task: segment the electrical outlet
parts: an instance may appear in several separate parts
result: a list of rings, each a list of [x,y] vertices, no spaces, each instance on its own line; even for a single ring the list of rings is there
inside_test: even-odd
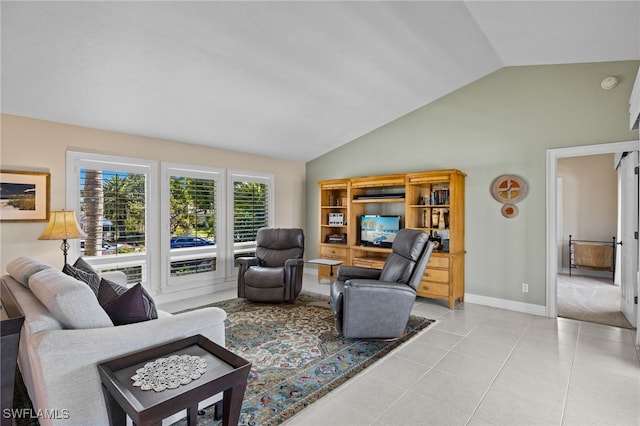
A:
[[[522,283],[522,292],[524,293],[528,293],[528,284],[526,283]]]

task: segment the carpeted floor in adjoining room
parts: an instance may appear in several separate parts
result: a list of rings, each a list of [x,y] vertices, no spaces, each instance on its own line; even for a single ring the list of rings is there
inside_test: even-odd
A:
[[[586,276],[559,274],[557,278],[557,296],[558,316],[561,317],[624,328],[633,328],[620,309],[620,287],[613,284],[611,279],[599,278]]]

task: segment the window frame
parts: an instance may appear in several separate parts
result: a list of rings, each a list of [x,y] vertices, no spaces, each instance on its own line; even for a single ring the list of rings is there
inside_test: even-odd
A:
[[[238,269],[235,265],[236,246],[234,240],[234,185],[236,181],[245,182],[263,183],[267,185],[268,191],[267,215],[268,213],[267,227],[274,227],[274,216],[275,181],[274,174],[240,170],[228,170],[227,175],[227,210],[228,214],[227,229],[227,265],[228,277],[237,277]],[[243,249],[251,248],[255,249],[255,240],[253,244],[249,243],[242,243]]]
[[[90,257],[86,260],[98,270],[128,267],[143,264],[143,275],[141,284],[154,295],[158,290],[151,285],[158,282],[155,278],[154,260],[158,258],[157,248],[158,244],[157,225],[157,215],[151,214],[158,209],[157,170],[157,162],[138,158],[89,153],[73,151],[67,151],[66,196],[66,209],[80,212],[80,185],[81,169],[88,169],[117,171],[145,174],[145,252],[120,254],[116,256],[110,255]],[[80,240],[70,240],[70,258],[75,259],[81,255]]]
[[[275,183],[274,175],[269,173],[221,168],[180,163],[165,162],[132,157],[91,153],[67,150],[66,155],[66,198],[65,209],[80,212],[80,187],[81,169],[94,169],[145,174],[145,252],[114,255],[93,256],[87,259],[99,271],[143,265],[143,276],[142,285],[153,295],[231,283],[237,279],[237,269],[234,258],[235,246],[233,239],[234,223],[234,183],[240,181],[266,184],[268,200],[267,207],[267,226],[274,227]],[[170,266],[171,250],[168,242],[170,238],[169,209],[169,173],[172,169],[178,171],[183,175],[188,171],[205,178],[217,177],[216,193],[216,247],[217,266],[214,277],[204,280],[197,279],[177,285],[170,284]],[[81,255],[80,240],[70,240],[69,259],[75,259]],[[193,278],[200,274],[187,275]],[[256,248],[254,243],[249,248]]]
[[[223,204],[226,200],[225,169],[180,163],[161,162],[161,186],[160,219],[161,223],[160,232],[161,284],[163,292],[172,292],[224,283],[226,276],[226,251],[220,242],[226,242],[226,210]],[[216,180],[216,200],[215,204],[217,225],[215,243],[212,248],[202,247],[195,247],[191,249],[181,249],[180,253],[173,254],[169,244],[171,236],[170,227],[170,177],[177,175],[203,179]],[[216,259],[217,269],[209,273],[188,275],[183,277],[172,277],[170,270],[172,261],[189,258],[200,253],[213,254]]]

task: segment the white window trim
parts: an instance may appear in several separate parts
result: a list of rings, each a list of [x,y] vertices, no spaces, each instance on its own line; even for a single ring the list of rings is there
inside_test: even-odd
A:
[[[155,276],[156,267],[155,261],[158,257],[158,226],[157,215],[151,214],[158,210],[158,203],[157,162],[138,158],[106,155],[71,151],[66,152],[66,209],[78,212],[80,208],[80,194],[79,190],[80,172],[81,168],[91,168],[93,164],[97,170],[111,169],[120,167],[132,172],[145,174],[146,196],[145,220],[146,232],[146,251],[144,255],[128,255],[116,260],[108,257],[97,263],[114,264],[124,264],[139,263],[144,259],[146,266],[146,280],[143,284],[151,294],[156,294],[159,290]],[[80,254],[80,240],[71,240],[70,245],[70,258],[75,260]]]
[[[161,212],[160,247],[160,255],[162,260],[161,277],[161,289],[163,293],[178,291],[223,283],[227,274],[226,261],[227,250],[219,242],[226,242],[226,210],[223,205],[226,200],[225,169],[210,167],[168,162],[161,162],[161,199],[160,208]],[[168,244],[170,237],[170,220],[169,216],[170,194],[169,177],[178,174],[198,178],[217,180],[216,213],[216,220],[217,224],[215,254],[217,258],[217,270],[211,274],[204,274],[196,280],[192,274],[188,279],[171,278],[170,273],[171,251]],[[195,253],[199,248],[194,248]],[[213,275],[213,282],[210,276]]]
[[[263,173],[251,171],[237,170],[230,169],[227,173],[227,200],[226,200],[228,216],[229,220],[226,222],[227,226],[227,238],[226,242],[227,258],[226,266],[229,278],[237,278],[237,271],[234,265],[233,219],[234,201],[234,183],[237,181],[247,181],[267,184],[269,189],[268,204],[268,227],[274,227],[274,212],[275,182],[274,175],[269,173]]]

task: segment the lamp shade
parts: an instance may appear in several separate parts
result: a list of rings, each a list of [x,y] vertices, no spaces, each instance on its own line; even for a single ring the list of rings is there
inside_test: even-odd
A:
[[[60,210],[62,211],[50,211],[50,218],[47,227],[38,239],[41,240],[62,240],[84,238],[88,236],[81,230],[74,211]]]

